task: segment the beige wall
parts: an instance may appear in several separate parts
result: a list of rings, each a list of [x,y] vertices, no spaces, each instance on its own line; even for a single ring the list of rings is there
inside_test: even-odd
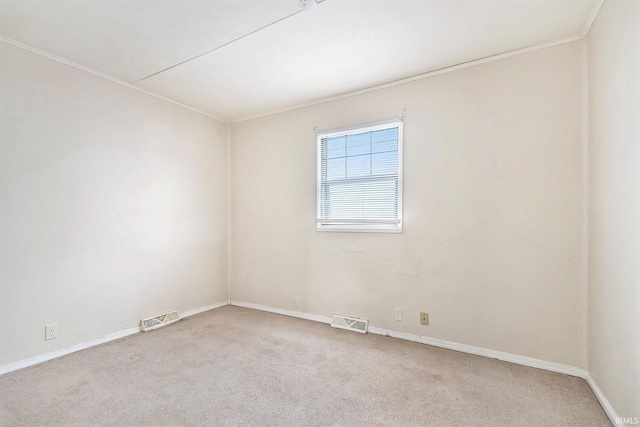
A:
[[[581,42],[574,42],[480,65],[385,89],[232,125],[232,224],[231,299],[327,316],[337,312],[368,318],[374,326],[582,367],[583,216],[581,162]],[[325,130],[395,118],[405,107],[404,230],[402,234],[337,233],[315,232],[316,170],[314,126]],[[419,326],[418,311],[430,312],[431,326]],[[394,306],[404,309],[404,322],[394,322]],[[293,309],[292,296],[299,296],[301,309]]]
[[[137,326],[138,319],[171,309],[188,310],[227,300],[227,125],[106,80],[16,48],[0,43],[1,102],[0,192],[0,365],[47,353]],[[59,323],[59,339],[44,342],[44,324]]]
[[[621,417],[640,417],[640,25],[640,3],[636,0],[608,0],[601,10],[589,34],[590,112],[590,193],[589,288],[589,371]]]

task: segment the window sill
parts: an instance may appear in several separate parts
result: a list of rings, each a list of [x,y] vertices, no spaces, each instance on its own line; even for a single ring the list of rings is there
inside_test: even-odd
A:
[[[399,234],[403,232],[402,228],[396,227],[359,227],[352,225],[339,226],[333,225],[326,225],[322,226],[318,225],[317,224],[316,231],[323,232],[340,232],[363,233],[392,233]]]

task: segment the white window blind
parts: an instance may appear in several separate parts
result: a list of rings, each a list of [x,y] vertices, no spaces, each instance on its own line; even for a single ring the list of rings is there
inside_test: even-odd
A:
[[[335,131],[319,134],[317,138],[318,152],[318,166],[317,230],[351,231],[402,231],[402,120],[391,122],[341,131]]]

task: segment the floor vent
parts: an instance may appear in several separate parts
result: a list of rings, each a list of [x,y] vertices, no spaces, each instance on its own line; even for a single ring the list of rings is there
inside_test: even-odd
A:
[[[174,310],[157,316],[141,319],[140,324],[140,330],[145,332],[162,327],[181,320],[181,319],[177,310]]]
[[[357,318],[339,315],[333,315],[331,325],[332,327],[350,330],[362,333],[367,333],[368,325],[368,320],[365,320]]]

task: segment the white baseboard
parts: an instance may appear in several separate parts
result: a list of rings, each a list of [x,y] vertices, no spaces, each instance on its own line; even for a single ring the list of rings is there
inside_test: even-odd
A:
[[[580,368],[541,360],[504,352],[477,347],[433,338],[395,331],[369,326],[368,331],[373,334],[388,336],[405,340],[439,347],[462,352],[501,360],[518,364],[579,377],[585,378],[586,372]],[[288,310],[269,307],[261,305],[232,300],[229,305],[249,308],[309,320],[330,324],[332,318],[324,316]]]
[[[199,314],[210,310],[219,308],[230,304],[227,300],[223,302],[217,303],[198,308],[185,311],[181,314],[181,318],[185,318]]]
[[[4,374],[25,368],[54,359],[60,357],[101,344],[121,338],[138,333],[140,327],[136,327],[109,334],[94,340],[72,346],[67,348],[54,351],[5,365],[0,366],[0,375]]]
[[[570,365],[566,365],[499,351],[453,342],[438,339],[429,337],[399,332],[373,327],[369,327],[369,331],[374,334],[383,335],[434,346],[461,352],[500,360],[518,364],[583,378],[586,373],[584,370]]]
[[[289,316],[303,319],[310,320],[322,323],[331,324],[331,318],[324,316],[306,313],[275,308],[270,307],[256,304],[239,301],[230,300],[229,304],[235,306],[249,308],[267,312]]]
[[[5,365],[0,366],[0,375],[15,371],[35,365],[85,349],[125,337],[140,332],[139,326],[121,331],[109,334],[99,338],[83,343],[72,346],[67,348],[54,351]],[[181,314],[182,319],[213,309],[228,305],[227,301],[202,307],[196,309],[188,310]]]
[[[626,425],[623,423],[618,423],[617,420],[621,419],[600,388],[595,381],[588,372],[586,372],[584,378],[588,383],[596,397],[600,403],[603,409],[610,420],[614,425],[623,427]]]
[[[616,412],[589,373],[581,368],[504,352],[447,341],[434,338],[389,330],[370,326],[367,330],[373,334],[382,335],[443,348],[461,352],[500,360],[517,364],[578,377],[585,379],[593,391],[611,422],[615,425],[624,427],[624,424],[617,424],[615,420],[619,418]],[[262,305],[231,300],[229,304],[235,306],[249,308],[329,324],[331,323],[331,318],[324,316],[264,306]]]

